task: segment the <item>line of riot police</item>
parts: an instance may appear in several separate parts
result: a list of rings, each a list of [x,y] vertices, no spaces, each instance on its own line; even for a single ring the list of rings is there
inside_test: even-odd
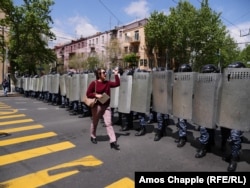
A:
[[[214,130],[220,128],[222,131],[221,143],[223,148],[228,137],[230,136],[231,142],[235,141],[239,145],[232,146],[231,156],[226,159],[229,163],[228,171],[235,171],[237,166],[237,162],[241,145],[239,138],[242,134],[235,138],[236,134],[250,131],[250,114],[249,116],[250,102],[249,98],[250,92],[250,69],[236,63],[227,68],[220,74],[213,65],[204,66],[201,72],[192,72],[192,69],[184,71],[174,72],[171,70],[152,71],[150,72],[136,71],[132,74],[126,73],[120,75],[120,87],[111,89],[111,98],[110,105],[112,109],[117,109],[121,116],[124,113],[129,121],[125,123],[124,131],[128,130],[132,128],[133,118],[131,118],[131,112],[135,112],[143,115],[148,114],[152,111],[156,113],[162,128],[157,130],[155,141],[159,139],[164,133],[165,129],[160,115],[165,115],[165,120],[169,119],[169,115],[178,119],[179,133],[179,137],[176,141],[179,147],[183,147],[187,141],[186,130],[186,125],[187,121],[199,127],[201,135],[199,139],[201,145],[195,156],[197,158],[204,157],[206,153],[214,143]],[[95,80],[95,76],[93,72],[85,72],[81,74],[71,73],[61,75],[56,73],[52,74],[44,75],[40,77],[26,77],[18,78],[17,87],[24,92],[25,96],[31,96],[52,104],[60,105],[60,107],[68,107],[72,115],[81,114],[82,117],[91,115],[88,108],[84,105],[83,100],[88,86],[91,81]],[[143,116],[142,126],[136,136],[144,135],[146,131],[145,120],[145,116]],[[110,80],[114,79],[114,75],[110,74]],[[186,64],[181,68],[190,68]]]

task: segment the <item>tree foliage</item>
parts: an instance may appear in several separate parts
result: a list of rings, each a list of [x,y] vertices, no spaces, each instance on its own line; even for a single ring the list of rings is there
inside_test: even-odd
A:
[[[6,15],[5,21],[9,28],[9,45],[8,47],[9,51],[8,55],[12,72],[12,74],[15,70],[19,70],[22,72],[27,70],[29,74],[36,74],[37,70],[37,66],[52,63],[56,61],[56,56],[52,49],[48,49],[48,40],[52,40],[55,39],[55,35],[51,31],[50,24],[54,22],[50,16],[51,11],[50,8],[55,2],[52,0],[24,0],[23,5],[19,6],[14,6],[12,0],[6,0],[1,4],[0,9],[3,10]]]
[[[135,53],[131,53],[124,55],[123,59],[125,63],[126,62],[130,63],[130,65],[129,63],[130,67],[135,67],[137,65],[138,59],[138,58]]]
[[[201,7],[197,9],[187,1],[183,1],[181,0],[176,7],[170,8],[170,13],[168,16],[158,12],[153,12],[150,16],[149,20],[145,28],[145,34],[147,49],[155,55],[159,59],[155,59],[155,66],[159,66],[157,62],[161,62],[161,65],[167,62],[172,70],[177,70],[180,64],[188,63],[192,65],[194,71],[199,71],[202,66],[206,64],[212,64],[225,66],[237,57],[238,51],[237,47],[235,43],[228,33],[220,18],[220,13],[216,13],[209,7],[208,0],[202,0]]]

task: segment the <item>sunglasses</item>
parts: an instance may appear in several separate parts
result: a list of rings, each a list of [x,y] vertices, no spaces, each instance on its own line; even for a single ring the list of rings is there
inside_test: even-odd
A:
[[[101,71],[102,74],[106,74],[106,71]]]

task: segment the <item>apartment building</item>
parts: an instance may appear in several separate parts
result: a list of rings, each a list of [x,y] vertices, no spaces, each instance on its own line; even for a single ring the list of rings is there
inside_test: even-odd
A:
[[[105,67],[110,68],[114,66],[120,66],[124,68],[129,66],[131,62],[124,62],[123,59],[124,55],[131,53],[135,53],[139,60],[137,66],[141,69],[147,69],[147,70],[151,68],[148,59],[147,55],[145,51],[145,40],[144,27],[147,23],[147,19],[142,19],[129,24],[123,26],[117,27],[111,30],[103,32],[99,32],[94,35],[88,37],[75,40],[63,45],[55,46],[54,50],[57,55],[59,63],[56,65],[63,65],[64,71],[70,69],[69,64],[70,60],[75,56],[85,58],[94,56],[98,57],[100,61]]]

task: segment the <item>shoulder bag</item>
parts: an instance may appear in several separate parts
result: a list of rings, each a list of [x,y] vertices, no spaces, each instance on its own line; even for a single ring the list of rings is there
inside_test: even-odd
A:
[[[88,98],[86,95],[83,102],[88,106],[88,107],[93,108],[94,106],[97,101],[97,99],[95,98]],[[96,84],[97,84],[95,81],[95,94],[96,92]]]

